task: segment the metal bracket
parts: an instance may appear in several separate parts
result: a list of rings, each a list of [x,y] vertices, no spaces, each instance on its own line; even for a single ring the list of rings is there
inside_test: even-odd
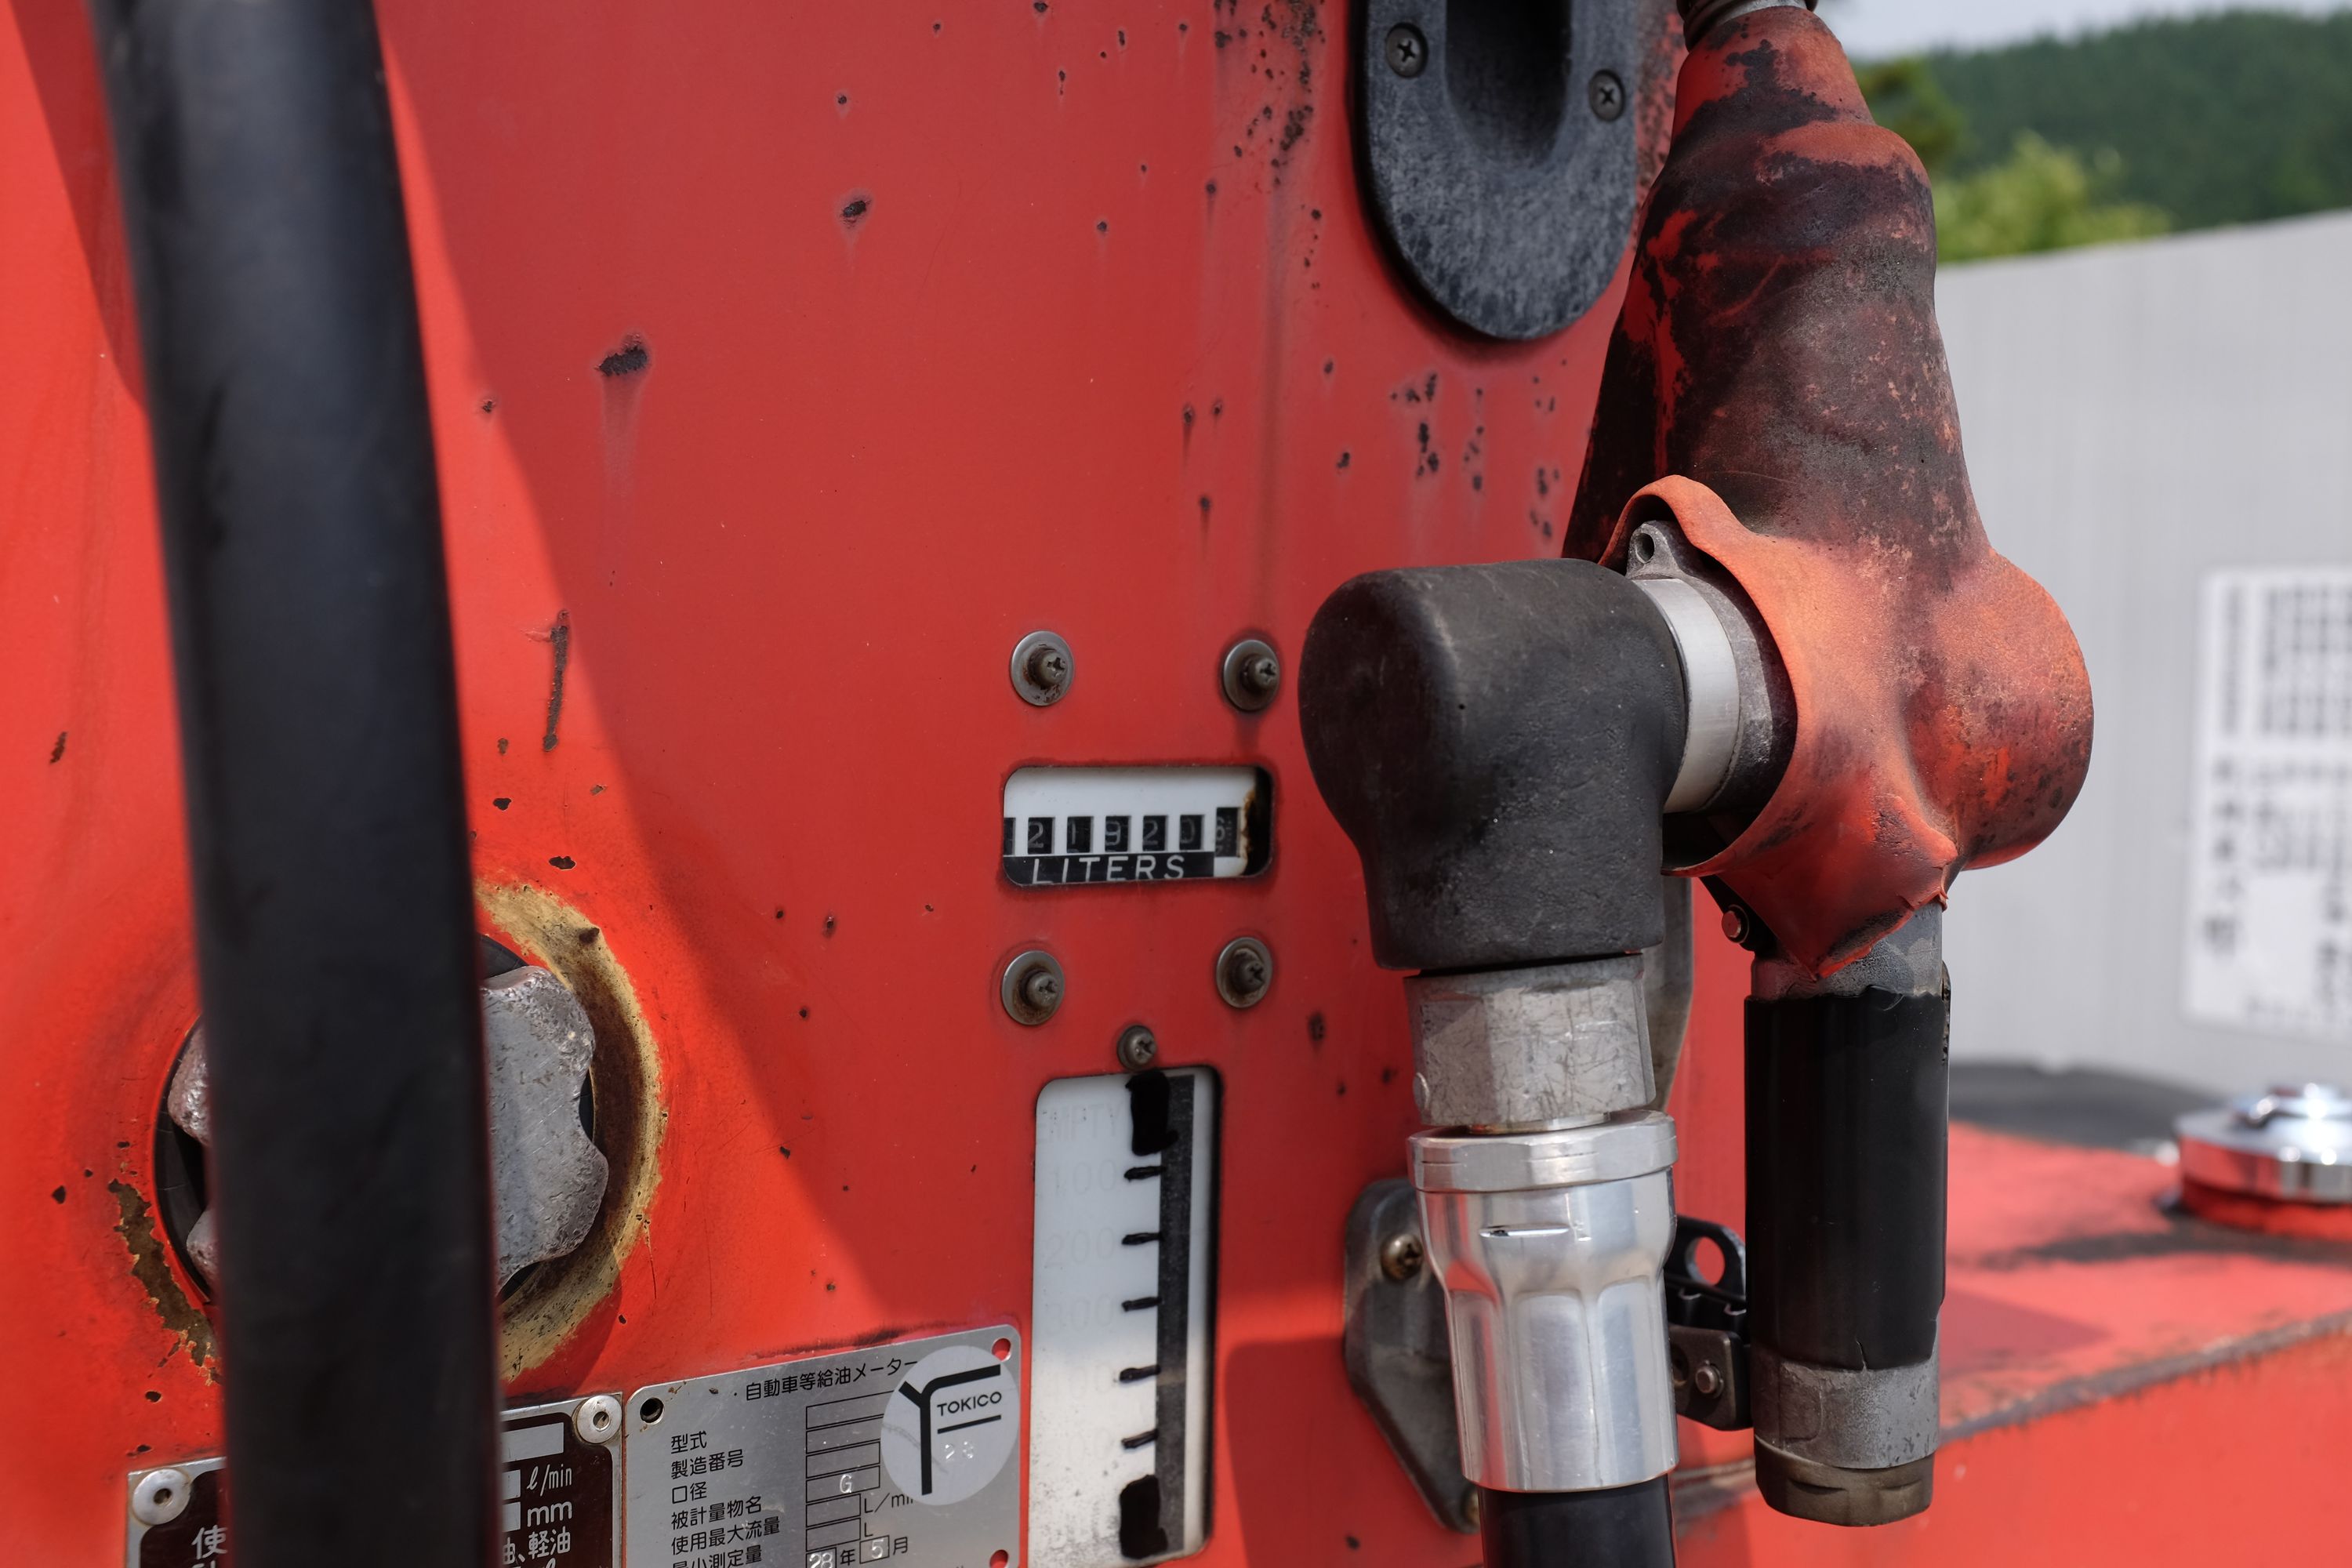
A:
[[[1727,1226],[1690,1216],[1678,1216],[1675,1239],[1664,1270],[1672,1374],[1677,1415],[1720,1430],[1742,1430],[1750,1426],[1745,1248],[1740,1237]],[[1701,1240],[1715,1242],[1725,1261],[1720,1278],[1709,1282],[1696,1268],[1696,1249]]]
[[[1465,1535],[1478,1531],[1479,1492],[1464,1476],[1457,1426],[1446,1301],[1423,1238],[1417,1194],[1409,1180],[1389,1179],[1368,1185],[1350,1212],[1346,1236],[1343,1348],[1349,1380],[1424,1500],[1442,1523]]]

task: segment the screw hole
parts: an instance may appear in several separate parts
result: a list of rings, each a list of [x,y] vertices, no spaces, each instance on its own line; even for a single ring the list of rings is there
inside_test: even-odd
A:
[[[648,1398],[641,1403],[638,1413],[641,1424],[649,1426],[657,1422],[666,1411],[663,1401],[657,1398]]]
[[[993,1552],[990,1559],[991,1568],[1006,1568],[1010,1562],[1010,1555],[1005,1550],[1000,1549]]]
[[[598,1409],[593,1413],[590,1423],[600,1431],[610,1424],[611,1416],[605,1410]]]
[[[169,1505],[174,1495],[173,1489],[167,1485],[157,1489],[154,1494],[154,1501],[159,1505]]]
[[[998,1361],[1008,1360],[1012,1352],[1012,1344],[1009,1339],[1001,1337],[992,1343],[992,1352]]]
[[[1633,548],[1637,561],[1646,563],[1654,560],[1657,552],[1656,535],[1645,529],[1634,534]]]

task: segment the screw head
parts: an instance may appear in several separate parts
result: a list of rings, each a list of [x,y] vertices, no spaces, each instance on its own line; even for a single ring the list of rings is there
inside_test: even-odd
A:
[[[1626,107],[1627,95],[1621,79],[1613,72],[1603,70],[1595,73],[1590,81],[1588,89],[1589,104],[1595,116],[1604,121],[1613,121],[1622,115]]]
[[[1040,1026],[1054,1016],[1065,998],[1065,975],[1058,962],[1042,950],[1029,950],[1013,958],[1003,971],[1000,984],[1000,1000],[1005,1011],[1014,1021],[1027,1026]]]
[[[1258,638],[1246,638],[1234,644],[1224,655],[1221,668],[1222,686],[1226,699],[1236,709],[1249,713],[1262,710],[1273,701],[1281,685],[1281,668],[1278,657],[1269,645]]]
[[[603,1445],[620,1436],[623,1425],[623,1412],[619,1402],[611,1395],[595,1395],[583,1400],[575,1409],[573,1422],[575,1433],[584,1442],[593,1445]]]
[[[1068,644],[1056,634],[1040,629],[1022,637],[1012,652],[1011,679],[1017,694],[1032,706],[1051,706],[1066,695],[1075,679],[1075,659]]]
[[[164,1468],[146,1473],[134,1487],[131,1504],[133,1516],[144,1524],[154,1526],[167,1523],[180,1516],[187,1509],[193,1481],[187,1474],[177,1468]]]
[[[1723,1374],[1712,1362],[1700,1362],[1691,1373],[1691,1385],[1702,1396],[1714,1397],[1723,1387]]]
[[[1248,1008],[1259,1003],[1270,989],[1274,967],[1272,953],[1265,944],[1254,937],[1235,938],[1220,952],[1214,970],[1217,989],[1222,998],[1234,1008]]]
[[[1122,1068],[1130,1072],[1139,1072],[1150,1068],[1156,1059],[1158,1047],[1155,1035],[1148,1026],[1139,1024],[1130,1026],[1120,1033],[1116,1045],[1116,1057]]]
[[[1385,57],[1391,70],[1401,78],[1412,79],[1422,75],[1428,62],[1429,49],[1424,37],[1418,28],[1409,24],[1399,24],[1390,29],[1385,38]]]
[[[1425,1253],[1422,1238],[1412,1232],[1401,1232],[1385,1238],[1379,1252],[1382,1272],[1391,1279],[1401,1281],[1412,1278],[1420,1272],[1425,1261]]]
[[[1735,906],[1724,910],[1721,925],[1725,936],[1736,943],[1746,945],[1751,931],[1751,923],[1748,913],[1744,909]]]

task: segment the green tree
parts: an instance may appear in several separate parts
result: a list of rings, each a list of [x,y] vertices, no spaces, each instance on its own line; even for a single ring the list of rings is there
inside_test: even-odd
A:
[[[1925,67],[1967,128],[1938,175],[1965,174],[2013,161],[2017,135],[2029,131],[2056,147],[2116,150],[2122,159],[2108,196],[2159,207],[2183,230],[2275,218],[2352,205],[2352,9],[2315,16],[2250,11],[2155,20],[2089,36],[2045,38],[1992,50],[1932,54]]]
[[[1965,175],[1937,180],[1934,192],[1940,259],[1958,261],[2053,250],[2072,247],[2139,238],[2165,233],[2172,226],[2166,213],[2148,204],[2105,199],[2122,182],[2121,160],[2110,151],[2088,159],[2028,132],[2018,134],[2007,160]]]
[[[1877,123],[1898,133],[1912,148],[1932,176],[1946,167],[1961,148],[1966,130],[1965,117],[1943,88],[1927,61],[1917,56],[1857,66],[1856,75]]]

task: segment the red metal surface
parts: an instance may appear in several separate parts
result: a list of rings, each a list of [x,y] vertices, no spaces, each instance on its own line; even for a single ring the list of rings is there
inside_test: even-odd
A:
[[[2352,1205],[2274,1199],[2224,1190],[2184,1177],[2179,1185],[2179,1203],[2185,1211],[2222,1225],[2279,1236],[2304,1237],[2352,1242]]]
[[[1613,300],[1556,341],[1501,348],[1451,334],[1399,294],[1355,194],[1339,18],[1305,5],[713,6],[656,14],[618,1],[502,9],[394,0],[383,11],[413,217],[450,544],[478,879],[501,910],[527,882],[571,911],[512,939],[546,957],[591,925],[640,1001],[660,1060],[660,1179],[613,1237],[618,1280],[561,1346],[511,1379],[517,1395],[630,1386],[844,1341],[1028,1316],[1034,1097],[1050,1077],[1111,1070],[1118,1029],[1149,1021],[1171,1063],[1214,1063],[1227,1091],[1212,1563],[1373,1560],[1460,1563],[1474,1553],[1431,1521],[1348,1390],[1338,1348],[1341,1227],[1365,1182],[1401,1172],[1413,1113],[1399,984],[1369,960],[1353,851],[1315,803],[1289,700],[1245,720],[1219,696],[1217,661],[1236,635],[1261,632],[1287,656],[1332,585],[1380,565],[1550,552],[1580,458]],[[14,859],[0,899],[8,983],[0,986],[0,1223],[11,1262],[0,1314],[14,1399],[44,1417],[0,1426],[0,1563],[98,1563],[121,1552],[126,1470],[218,1444],[201,1320],[152,1228],[149,1145],[168,1059],[194,1015],[163,624],[128,310],[85,26],[72,0],[15,0],[0,38],[0,163],[10,224],[0,283],[23,324],[0,395],[7,561],[0,574],[0,813]],[[1249,884],[1016,893],[996,867],[1001,782],[1021,763],[1258,762],[1275,773],[1275,868]],[[1047,1028],[1013,1026],[993,999],[1003,957],[1040,941],[1067,966],[1070,1000]],[[1043,625],[1076,648],[1074,695],[1044,711],[1017,700],[1005,676],[1012,643]],[[1241,931],[1265,935],[1279,965],[1272,996],[1244,1015],[1217,1000],[1211,961]],[[551,630],[568,615],[570,661],[550,747]],[[633,342],[643,369],[599,374]]]
[[[1637,513],[1662,506],[1744,587],[1777,643],[1796,701],[1794,749],[1775,795],[1727,847],[1698,868],[1738,892],[1800,965],[1819,973],[1848,963],[1946,889],[1958,870],[2021,855],[2055,827],[2081,789],[2092,739],[2089,681],[2070,628],[2045,592],[1990,548],[1974,506],[1934,306],[1935,226],[1925,173],[1902,140],[1874,125],[1838,42],[1810,12],[1784,7],[1751,14],[1709,34],[1681,73],[1673,148],[1647,207],[1568,545],[1570,552],[1615,562]]]
[[[1234,635],[1262,631],[1287,654],[1328,588],[1372,566],[1549,552],[1593,406],[1610,304],[1551,343],[1500,349],[1450,335],[1398,294],[1357,206],[1339,58],[1345,18],[1302,5],[940,6],[465,7],[398,0],[384,6],[436,398],[486,924],[578,973],[583,930],[636,1001],[658,1066],[659,1174],[608,1230],[614,1283],[552,1349],[521,1352],[518,1396],[623,1387],[846,1341],[1027,1317],[1032,1101],[1049,1077],[1109,1070],[1115,1031],[1148,1020],[1172,1062],[1215,1064],[1227,1091],[1212,1564],[1466,1563],[1475,1549],[1431,1523],[1347,1388],[1338,1349],[1340,1225],[1365,1181],[1399,1172],[1412,1115],[1399,985],[1365,953],[1354,855],[1307,788],[1291,706],[1242,720],[1217,697],[1216,659]],[[13,1415],[0,1428],[0,1564],[119,1562],[129,1469],[217,1450],[217,1394],[205,1321],[154,1226],[151,1140],[168,1062],[195,1012],[145,434],[88,36],[71,0],[14,0],[0,36],[0,297],[12,301],[11,369],[0,384],[0,1320]],[[2290,1483],[2348,1452],[2333,1340],[2052,1418],[1981,1433],[1920,1531],[1989,1529],[2010,1500],[2053,1542],[2168,1515],[2133,1479],[2181,1462],[2183,1431],[2230,1431]],[[1252,884],[1015,894],[994,867],[1000,783],[1020,762],[1259,761],[1276,773],[1276,866]],[[1744,955],[1705,933],[1691,1051],[1677,1088],[1685,1207],[1739,1215],[1738,1010]],[[2139,1277],[2136,1290],[2193,1291],[2196,1311],[2158,1337],[2120,1318],[2100,1364],[2137,1365],[2138,1347],[2337,1311],[2326,1267],[2215,1256]],[[1694,1559],[1823,1561],[1877,1542],[1759,1516],[1752,1504],[1691,1519]],[[1017,1029],[992,1000],[997,963],[1040,940],[1068,966],[1070,1002],[1049,1027]],[[1043,624],[1076,648],[1076,694],[1046,711],[1019,703],[1004,678],[1012,641]],[[1269,1001],[1236,1015],[1214,998],[1210,959],[1238,931],[1267,936],[1280,965]],[[2123,1258],[1955,1284],[2063,1318]],[[1693,1464],[1736,1465],[1742,1440],[1686,1429]],[[2242,1521],[2241,1546],[2302,1540],[2283,1511]],[[562,713],[550,722],[552,626],[571,636]],[[2044,1346],[2049,1385],[2095,1357]],[[632,341],[642,370],[599,374]]]
[[[1801,1523],[1766,1510],[1736,1456],[1702,1468],[1687,1452],[1677,1494],[1685,1568],[1758,1563],[1892,1564],[2241,1563],[2292,1545],[2270,1522],[2283,1500],[2334,1495],[2352,1436],[2352,1243],[2252,1236],[2171,1210],[2172,1167],[2136,1155],[2055,1147],[1956,1126],[1952,1137],[1948,1289],[1942,1321],[1943,1426],[1933,1508],[1920,1517],[1880,1529],[1845,1532]]]

